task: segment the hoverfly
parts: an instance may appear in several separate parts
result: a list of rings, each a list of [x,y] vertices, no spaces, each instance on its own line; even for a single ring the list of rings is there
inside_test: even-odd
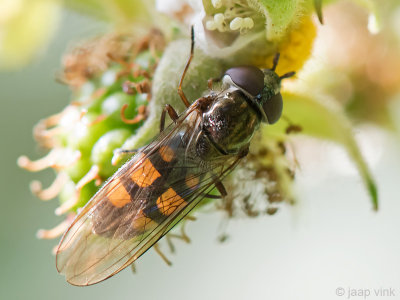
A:
[[[57,250],[56,263],[58,271],[66,276],[67,281],[72,284],[81,286],[94,284],[109,278],[130,265],[163,237],[203,199],[216,197],[208,193],[216,187],[222,197],[228,195],[221,180],[247,155],[250,141],[261,123],[273,124],[280,118],[283,106],[280,91],[280,83],[283,78],[294,76],[294,71],[279,77],[275,71],[280,54],[275,56],[272,68],[263,70],[252,66],[241,66],[228,69],[223,76],[220,90],[216,91],[212,89],[213,80],[208,80],[209,92],[190,104],[182,89],[182,83],[193,56],[194,48],[194,36],[192,27],[191,52],[178,86],[178,92],[187,109],[180,117],[171,106],[167,104],[161,115],[160,134],[148,145],[140,150],[114,174],[81,211],[63,236]],[[166,114],[174,121],[171,125],[164,129]]]

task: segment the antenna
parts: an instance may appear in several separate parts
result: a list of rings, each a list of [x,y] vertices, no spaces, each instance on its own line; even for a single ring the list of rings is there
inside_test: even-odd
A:
[[[279,60],[280,55],[279,51],[278,54],[277,52],[273,60],[273,66],[271,70],[275,71],[276,68]]]
[[[280,78],[280,80],[294,76],[294,75],[297,73],[293,71],[291,72],[286,73],[278,78]]]

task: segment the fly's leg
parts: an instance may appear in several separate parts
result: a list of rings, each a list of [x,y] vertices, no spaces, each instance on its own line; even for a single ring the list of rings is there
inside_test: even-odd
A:
[[[217,189],[220,193],[222,197],[226,197],[228,195],[226,190],[224,186],[221,181],[217,181],[215,184],[215,185]]]
[[[213,199],[222,199],[222,196],[220,195],[213,195],[208,193],[204,195],[206,198]]]
[[[143,150],[146,147],[140,147],[142,148],[134,149],[126,149],[118,148],[113,151],[113,155],[112,162],[111,160],[112,165],[117,165],[124,156],[129,155],[133,156],[134,155]]]
[[[165,120],[166,114],[168,111],[168,114],[175,124],[179,117],[175,110],[171,105],[167,104],[166,105],[163,111],[162,112],[160,120],[160,131],[161,133],[164,129],[165,125]]]
[[[128,155],[130,155],[132,156],[139,152],[142,149],[134,149],[130,150],[118,148],[113,151],[113,156],[111,161],[112,165],[116,165],[120,162],[122,158]]]
[[[218,239],[221,244],[229,239],[229,234],[228,236],[227,230],[229,219],[229,217],[226,217],[221,220],[218,231],[221,232],[218,236]]]
[[[172,265],[171,260],[170,262],[161,250],[158,244],[155,244],[153,247],[155,251],[169,267],[170,266]]]
[[[129,150],[118,148],[114,150],[114,154],[121,155],[136,154],[139,150],[137,149]]]
[[[227,196],[227,192],[224,186],[221,181],[217,181],[215,184],[216,187],[220,194],[221,195],[213,195],[208,193],[204,195],[206,198],[213,199],[221,199]]]
[[[191,61],[193,57],[194,49],[194,29],[192,25],[191,30],[191,46],[190,55],[180,80],[178,87],[178,93],[185,106],[189,108],[190,104],[182,89],[182,86],[184,78],[189,67]]]
[[[195,217],[191,216],[186,216],[182,222],[180,230],[181,230],[181,233],[180,234],[168,233],[166,237],[166,240],[170,249],[170,252],[173,253],[175,252],[175,248],[173,244],[172,239],[173,238],[179,239],[187,243],[190,243],[191,240],[190,239],[186,233],[185,230],[186,221],[195,221],[196,219]]]
[[[207,82],[208,88],[208,89],[212,91],[213,89],[213,84],[221,81],[221,79],[219,78],[210,78],[210,80],[209,78]]]
[[[134,261],[131,265],[131,269],[132,273],[136,274],[137,270],[136,272],[135,262]]]
[[[299,125],[293,123],[287,116],[283,115],[282,118],[284,120],[288,123],[288,125],[285,131],[286,134],[296,133],[300,133],[302,131],[302,127]]]

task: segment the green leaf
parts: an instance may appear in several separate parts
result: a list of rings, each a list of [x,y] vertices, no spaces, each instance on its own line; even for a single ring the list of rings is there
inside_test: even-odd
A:
[[[354,138],[351,125],[341,108],[333,102],[326,101],[322,102],[311,95],[305,95],[290,93],[283,93],[284,105],[284,115],[292,124],[301,126],[301,133],[307,135],[319,138],[333,141],[340,144],[346,149],[348,154],[356,165],[370,195],[374,210],[378,210],[378,194],[376,184]],[[287,125],[287,121],[281,119],[276,125],[263,127],[263,134],[270,135],[274,135],[280,137],[284,136]]]
[[[323,22],[322,5],[322,0],[314,0],[314,4],[315,10],[317,14],[319,20],[321,24],[325,23]]]

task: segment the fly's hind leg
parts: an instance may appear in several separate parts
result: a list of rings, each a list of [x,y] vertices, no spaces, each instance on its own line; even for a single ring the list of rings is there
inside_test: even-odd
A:
[[[131,265],[131,269],[132,273],[136,274],[137,273],[135,263],[134,261]]]
[[[165,124],[166,113],[168,112],[168,114],[175,124],[179,117],[175,110],[171,105],[167,104],[166,105],[163,111],[162,112],[160,120],[160,132],[162,132],[164,130]]]
[[[221,181],[217,181],[215,184],[216,189],[219,191],[220,195],[215,195],[208,193],[204,195],[206,198],[213,199],[221,199],[227,196],[227,192],[224,186]]]
[[[153,247],[155,251],[169,267],[170,266],[172,265],[171,261],[167,259],[167,258],[161,250],[158,244],[155,244]]]
[[[172,238],[179,239],[187,243],[190,243],[191,240],[190,239],[186,233],[185,230],[186,221],[195,221],[196,219],[195,217],[191,216],[186,216],[182,221],[180,229],[181,230],[180,234],[168,233],[166,237],[166,240],[168,245],[170,249],[170,252],[173,253],[175,252],[175,248],[172,241]]]
[[[190,55],[180,80],[178,87],[178,93],[181,98],[182,101],[187,108],[188,106],[189,108],[190,104],[182,89],[182,87],[183,81],[188,69],[190,64],[193,57],[194,49],[194,29],[192,25],[191,30],[191,46]]]
[[[213,89],[213,85],[214,83],[218,83],[222,80],[219,78],[210,78],[210,80],[209,78],[207,82],[208,88],[211,92]]]
[[[228,195],[226,190],[224,186],[221,181],[218,180],[215,184],[215,185],[217,189],[220,193],[222,197],[224,197]]]

